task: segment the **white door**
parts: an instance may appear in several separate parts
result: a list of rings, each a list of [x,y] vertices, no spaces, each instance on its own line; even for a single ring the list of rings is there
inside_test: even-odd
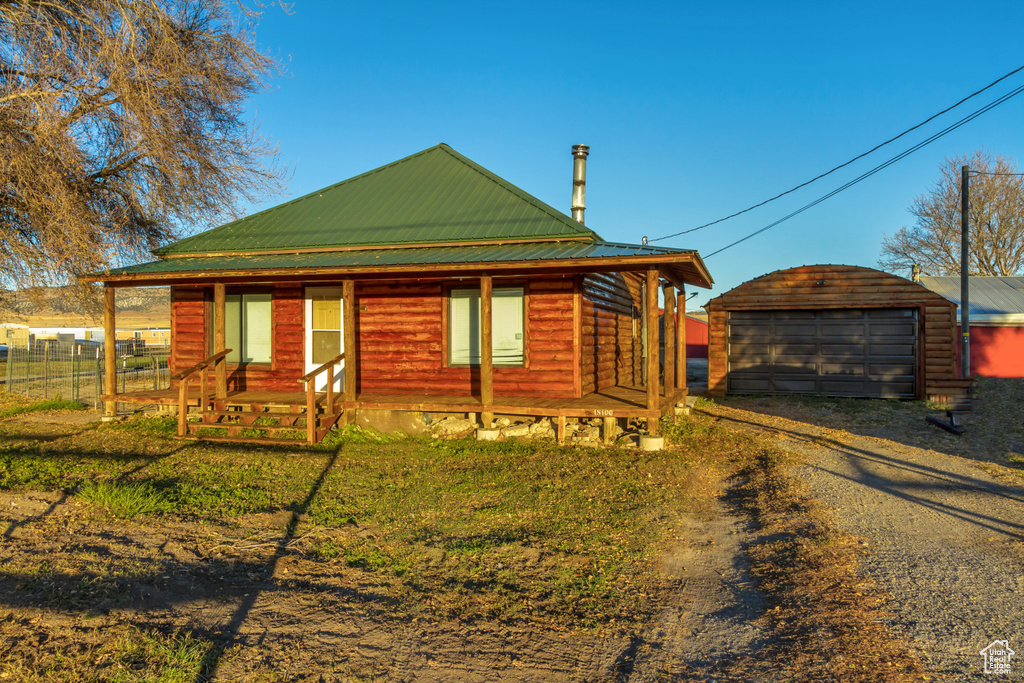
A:
[[[342,307],[342,289],[338,287],[306,287],[305,292],[305,372],[309,372],[319,367],[341,353],[344,348],[344,337]],[[340,393],[344,390],[344,366],[346,362],[342,361],[335,366],[334,390]],[[327,370],[317,376],[316,391],[325,391],[327,386]]]

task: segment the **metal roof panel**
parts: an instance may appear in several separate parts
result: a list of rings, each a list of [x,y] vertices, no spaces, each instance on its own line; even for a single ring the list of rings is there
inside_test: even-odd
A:
[[[983,322],[1019,322],[1024,313],[1024,276],[970,276],[969,281],[970,316],[972,321]],[[919,283],[957,305],[959,314],[961,295],[961,276],[922,276]]]
[[[550,267],[566,261],[585,262],[619,260],[624,269],[635,268],[655,261],[676,271],[679,279],[703,287],[710,286],[711,280],[696,251],[663,247],[587,241],[567,241],[451,247],[447,246],[310,252],[306,253],[199,256],[183,256],[105,271],[94,275],[97,280],[164,278],[196,279],[227,271],[246,271],[258,278],[261,271],[295,270],[298,278],[303,271],[315,270],[357,273],[361,270],[386,267],[409,269],[412,276],[418,274],[417,267],[435,269],[446,266],[486,268],[488,264],[528,264],[532,267]]]
[[[360,245],[398,245],[441,242],[566,237],[600,239],[595,233],[514,185],[467,159],[446,145],[442,144],[299,198],[157,249],[157,255],[323,248]]]

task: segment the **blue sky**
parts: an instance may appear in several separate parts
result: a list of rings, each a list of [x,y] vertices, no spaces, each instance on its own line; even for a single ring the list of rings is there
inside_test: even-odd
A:
[[[266,208],[443,142],[567,214],[571,197],[571,145],[590,144],[586,223],[609,241],[639,242],[643,235],[655,238],[720,218],[796,185],[896,135],[1024,63],[1024,3],[880,2],[490,2],[328,2],[297,0],[289,13],[268,7],[255,33],[262,50],[282,58],[288,74],[249,104],[263,135],[280,144],[281,160],[291,171],[287,194],[254,208]],[[1017,158],[1024,156],[1023,94],[866,181],[771,230],[706,260],[717,286],[710,292],[700,289],[690,308],[763,272],[805,264],[832,262],[876,267],[882,237],[913,221],[906,207],[935,181],[943,158],[981,148]],[[659,244],[710,253],[812,201],[1024,82],[1024,71],[916,133],[797,193],[725,223]]]

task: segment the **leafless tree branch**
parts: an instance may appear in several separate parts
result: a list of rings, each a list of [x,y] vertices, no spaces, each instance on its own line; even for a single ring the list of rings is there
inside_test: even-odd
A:
[[[1014,175],[1018,170],[1013,159],[980,150],[970,155],[947,158],[940,169],[940,177],[929,192],[914,199],[908,211],[917,218],[914,226],[900,228],[891,237],[884,237],[879,265],[890,272],[909,274],[914,264],[920,265],[924,273],[935,275],[956,275],[960,273],[961,215],[961,166],[968,165],[971,171],[969,224],[970,230],[970,274],[985,275],[1014,275],[1024,272],[1024,176]]]
[[[78,275],[147,257],[150,250],[179,236],[181,226],[209,225],[237,214],[241,202],[260,200],[283,189],[283,173],[276,161],[276,151],[242,115],[247,98],[264,90],[268,79],[280,73],[277,62],[257,50],[252,33],[259,13],[226,0],[0,0],[0,267],[0,289],[16,289],[73,283]]]

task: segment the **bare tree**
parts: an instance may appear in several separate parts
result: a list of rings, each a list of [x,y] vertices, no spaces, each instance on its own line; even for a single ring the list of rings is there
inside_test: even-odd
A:
[[[278,64],[256,48],[252,32],[259,15],[243,7],[228,6],[221,0],[0,0],[0,287],[8,289],[71,283],[77,275],[145,257],[149,250],[178,236],[182,226],[203,224],[236,214],[239,200],[254,200],[283,189],[275,150],[242,115],[246,98],[265,89],[267,80],[278,72]]]
[[[955,275],[960,273],[961,225],[961,167],[967,164],[971,171],[969,196],[970,274],[983,275],[1012,275],[1024,272],[1024,176],[1018,174],[1014,159],[979,150],[970,155],[948,158],[940,168],[941,176],[930,191],[916,198],[908,209],[916,218],[915,226],[899,228],[893,236],[884,238],[879,262],[882,268],[894,272],[910,273],[914,263],[919,264],[924,273],[935,275]]]

